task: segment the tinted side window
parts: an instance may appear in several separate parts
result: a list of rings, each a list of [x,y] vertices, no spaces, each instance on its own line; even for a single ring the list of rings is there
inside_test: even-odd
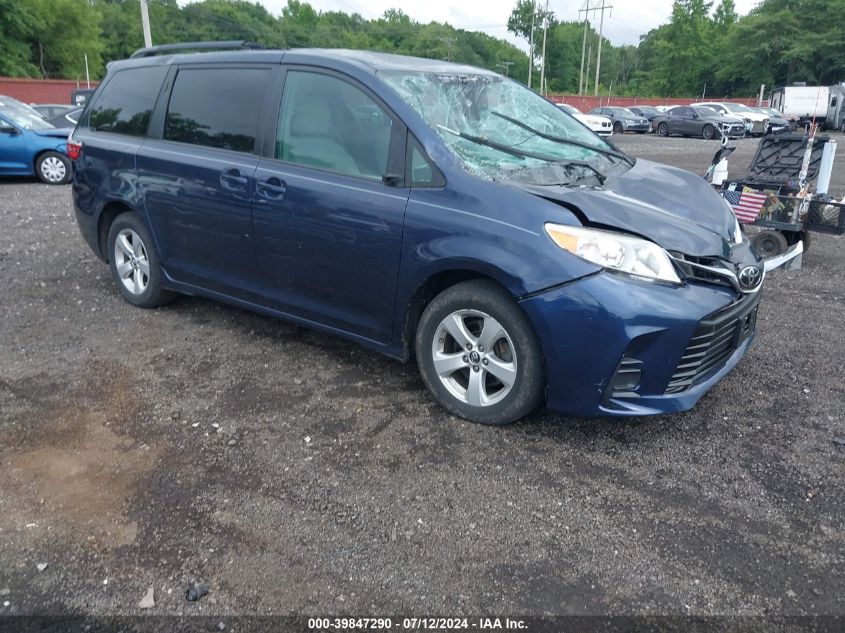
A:
[[[144,67],[118,71],[109,81],[92,107],[88,124],[92,129],[135,136],[142,136],[146,134],[148,123],[163,80],[167,71],[167,67]]]
[[[171,94],[165,122],[164,139],[217,148],[246,152],[253,152],[260,111],[265,91],[269,78],[269,69],[251,68],[216,68],[188,69],[182,68],[177,74]]]
[[[392,132],[394,128],[392,117],[363,91],[348,82],[334,76],[302,71],[289,71],[285,81],[276,142],[275,156],[281,160],[331,170],[347,175],[378,179],[387,174]]]

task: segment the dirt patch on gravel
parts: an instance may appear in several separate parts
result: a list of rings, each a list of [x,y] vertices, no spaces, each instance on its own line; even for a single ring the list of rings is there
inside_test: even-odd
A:
[[[55,386],[5,383],[4,388],[17,402],[15,417],[30,425],[30,433],[12,450],[4,451],[3,467],[11,497],[5,499],[17,512],[1,513],[0,526],[4,529],[29,528],[37,535],[39,528],[51,529],[60,521],[62,530],[70,530],[86,539],[90,545],[111,548],[132,543],[137,537],[137,523],[126,518],[126,511],[140,477],[153,467],[158,452],[156,446],[136,441],[124,433],[141,411],[141,403],[133,394],[131,379],[124,371],[105,384],[87,385],[78,391],[65,396]]]

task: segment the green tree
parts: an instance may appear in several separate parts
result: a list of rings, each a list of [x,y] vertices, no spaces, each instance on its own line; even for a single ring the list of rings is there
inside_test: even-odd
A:
[[[17,77],[33,76],[37,74],[38,70],[32,60],[31,42],[33,35],[41,26],[40,16],[35,13],[33,5],[23,0],[0,0],[0,75]]]

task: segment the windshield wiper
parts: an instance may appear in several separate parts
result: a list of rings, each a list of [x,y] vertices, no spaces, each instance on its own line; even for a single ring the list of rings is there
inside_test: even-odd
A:
[[[554,157],[549,155],[523,150],[507,145],[496,142],[482,137],[451,129],[437,123],[437,127],[451,134],[480,145],[486,146],[508,154],[521,157],[532,158],[552,163],[563,163],[576,166],[584,167],[590,170],[594,173],[602,185],[607,177],[595,167],[586,161],[571,160],[562,160],[558,157]]]
[[[492,110],[492,114],[501,118],[519,127],[540,137],[551,141],[580,147],[611,156],[619,158],[632,166],[635,164],[635,160],[623,153],[613,150],[600,148],[585,142],[565,138],[545,133],[535,129],[528,125],[516,119],[498,112]]]

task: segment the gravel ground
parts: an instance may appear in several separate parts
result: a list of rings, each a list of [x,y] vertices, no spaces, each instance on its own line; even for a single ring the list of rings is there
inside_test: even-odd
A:
[[[767,280],[755,344],[741,365],[688,413],[629,421],[568,419],[542,410],[512,428],[485,428],[448,416],[426,393],[415,369],[339,340],[202,299],[184,297],[170,307],[146,312],[121,301],[105,266],[93,257],[79,236],[72,217],[69,188],[6,180],[0,183],[0,614],[134,614],[148,587],[154,587],[157,614],[618,614],[845,614],[845,448],[832,440],[845,436],[845,390],[841,365],[845,348],[845,240],[823,236],[816,238],[800,272],[772,274]],[[615,139],[627,152],[703,172],[717,146],[706,141],[628,136]],[[757,143],[743,140],[731,161],[732,173],[744,171]],[[209,584],[210,594],[198,603],[185,603],[183,591],[194,580]],[[845,194],[845,173],[839,168],[833,189]]]

